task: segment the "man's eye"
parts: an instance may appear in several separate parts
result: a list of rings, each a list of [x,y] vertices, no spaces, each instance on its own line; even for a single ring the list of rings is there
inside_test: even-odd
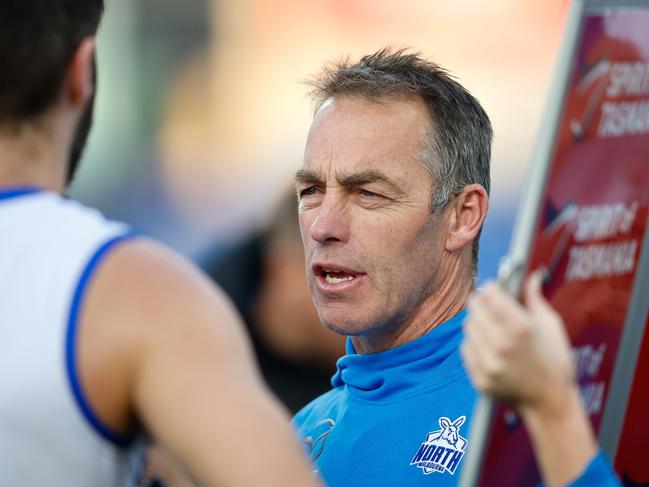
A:
[[[376,198],[382,196],[378,194],[364,189],[361,189],[360,192],[361,196],[368,198]]]
[[[300,198],[310,196],[315,195],[317,191],[315,187],[313,186],[311,186],[300,191],[299,194]]]

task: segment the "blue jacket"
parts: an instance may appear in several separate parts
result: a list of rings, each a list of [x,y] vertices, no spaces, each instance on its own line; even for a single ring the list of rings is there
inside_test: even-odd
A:
[[[451,486],[457,483],[468,444],[467,440],[470,418],[476,396],[463,365],[459,351],[466,310],[457,315],[416,340],[399,347],[375,354],[357,354],[350,339],[347,343],[347,354],[338,361],[336,373],[332,380],[333,390],[321,396],[308,405],[295,416],[294,422],[316,468],[330,487],[420,485]]]
[[[337,362],[337,371],[332,380],[333,389],[310,403],[295,416],[294,423],[316,469],[330,487],[356,486],[453,486],[457,484],[468,444],[467,436],[476,394],[464,369],[459,351],[465,310],[425,335],[405,345],[376,354],[357,354],[349,338],[347,342],[347,354]],[[620,485],[605,457],[600,452],[570,487],[594,486],[615,487]]]

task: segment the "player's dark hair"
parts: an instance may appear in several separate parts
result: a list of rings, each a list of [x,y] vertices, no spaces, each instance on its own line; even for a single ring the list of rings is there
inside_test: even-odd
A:
[[[386,48],[373,54],[362,57],[357,63],[346,59],[326,66],[320,74],[307,81],[312,89],[311,94],[316,102],[316,112],[328,98],[359,96],[372,101],[391,96],[412,96],[421,98],[427,105],[431,119],[431,127],[424,141],[421,157],[422,161],[433,177],[436,184],[431,203],[432,211],[438,213],[446,208],[454,196],[460,194],[465,186],[476,183],[482,185],[488,193],[490,189],[490,162],[493,133],[489,118],[479,102],[445,70],[436,64],[422,58],[420,54]],[[477,267],[480,233],[473,242],[473,268],[475,273]]]
[[[96,35],[103,9],[103,0],[0,0],[0,122],[21,122],[28,121],[41,114],[54,102],[60,91],[67,66],[83,38]]]

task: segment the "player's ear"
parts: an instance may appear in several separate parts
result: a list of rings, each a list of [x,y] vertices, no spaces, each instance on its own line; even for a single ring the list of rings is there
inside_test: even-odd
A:
[[[64,81],[63,94],[67,102],[82,109],[93,94],[94,88],[94,69],[95,47],[95,37],[86,37],[80,42],[69,63]]]
[[[449,230],[446,241],[446,248],[450,253],[461,249],[472,242],[477,236],[484,222],[488,209],[488,196],[484,187],[478,184],[472,184],[464,187],[463,191],[451,202],[450,207],[447,211],[451,212],[449,216]]]

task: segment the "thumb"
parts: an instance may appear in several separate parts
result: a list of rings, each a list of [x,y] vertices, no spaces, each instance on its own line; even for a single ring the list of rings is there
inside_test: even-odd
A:
[[[542,293],[542,282],[545,275],[545,270],[537,270],[527,280],[524,293],[525,304],[529,310],[532,316],[536,319],[537,323],[543,323],[546,330],[552,330],[551,333],[555,336],[562,336],[561,340],[567,342],[568,338],[564,326],[562,318],[558,313],[551,305]]]
[[[525,304],[533,315],[546,315],[555,312],[542,293],[542,283],[545,271],[541,270],[537,270],[531,274],[527,280],[524,292],[524,300]]]

